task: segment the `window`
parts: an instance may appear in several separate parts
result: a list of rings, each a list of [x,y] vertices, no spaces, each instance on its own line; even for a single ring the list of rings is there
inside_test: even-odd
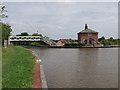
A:
[[[88,36],[92,36],[92,33],[90,32],[89,31]]]
[[[84,40],[84,43],[87,44],[87,40]]]
[[[89,44],[92,44],[92,40],[89,40]]]

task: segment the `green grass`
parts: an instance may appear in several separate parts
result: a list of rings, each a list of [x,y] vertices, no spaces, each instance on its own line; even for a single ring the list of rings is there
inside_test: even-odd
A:
[[[2,87],[2,47],[0,47],[0,90]]]
[[[34,72],[34,68],[35,58],[31,53],[31,52],[21,47],[17,46],[13,46],[9,48],[3,48],[2,53],[2,88],[32,88],[33,78]]]

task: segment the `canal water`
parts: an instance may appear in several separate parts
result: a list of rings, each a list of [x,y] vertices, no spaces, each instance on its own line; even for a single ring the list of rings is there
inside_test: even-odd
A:
[[[55,49],[57,48],[31,48],[40,58],[42,61],[42,62],[44,69],[45,75],[47,82],[48,88],[117,88],[118,86],[118,48],[77,48],[73,49],[63,48]]]

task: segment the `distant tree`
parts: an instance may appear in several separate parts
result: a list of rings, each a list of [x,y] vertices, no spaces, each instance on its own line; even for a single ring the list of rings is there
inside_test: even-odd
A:
[[[105,38],[105,37],[103,36],[97,40],[100,42],[106,39]]]
[[[17,34],[16,36],[21,36],[21,34]]]
[[[110,44],[109,40],[102,40],[101,43],[102,44],[106,46],[106,45],[110,45]]]
[[[28,36],[30,35],[26,32],[22,32],[21,34],[17,34],[16,36]]]
[[[42,34],[34,33],[33,32],[32,36],[42,36]]]
[[[111,40],[113,40],[113,37],[110,37]]]
[[[49,37],[45,36],[43,37],[47,39],[47,40],[51,40]]]
[[[113,37],[111,37],[107,40],[114,42],[115,40],[114,41]]]
[[[51,41],[58,42],[59,40],[50,39],[53,40]]]

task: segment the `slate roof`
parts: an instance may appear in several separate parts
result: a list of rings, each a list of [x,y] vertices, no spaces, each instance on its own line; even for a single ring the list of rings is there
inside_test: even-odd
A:
[[[95,31],[90,29],[85,29],[80,32],[78,33],[99,33]]]
[[[99,33],[95,31],[88,28],[87,24],[85,28],[85,29],[78,33]]]

